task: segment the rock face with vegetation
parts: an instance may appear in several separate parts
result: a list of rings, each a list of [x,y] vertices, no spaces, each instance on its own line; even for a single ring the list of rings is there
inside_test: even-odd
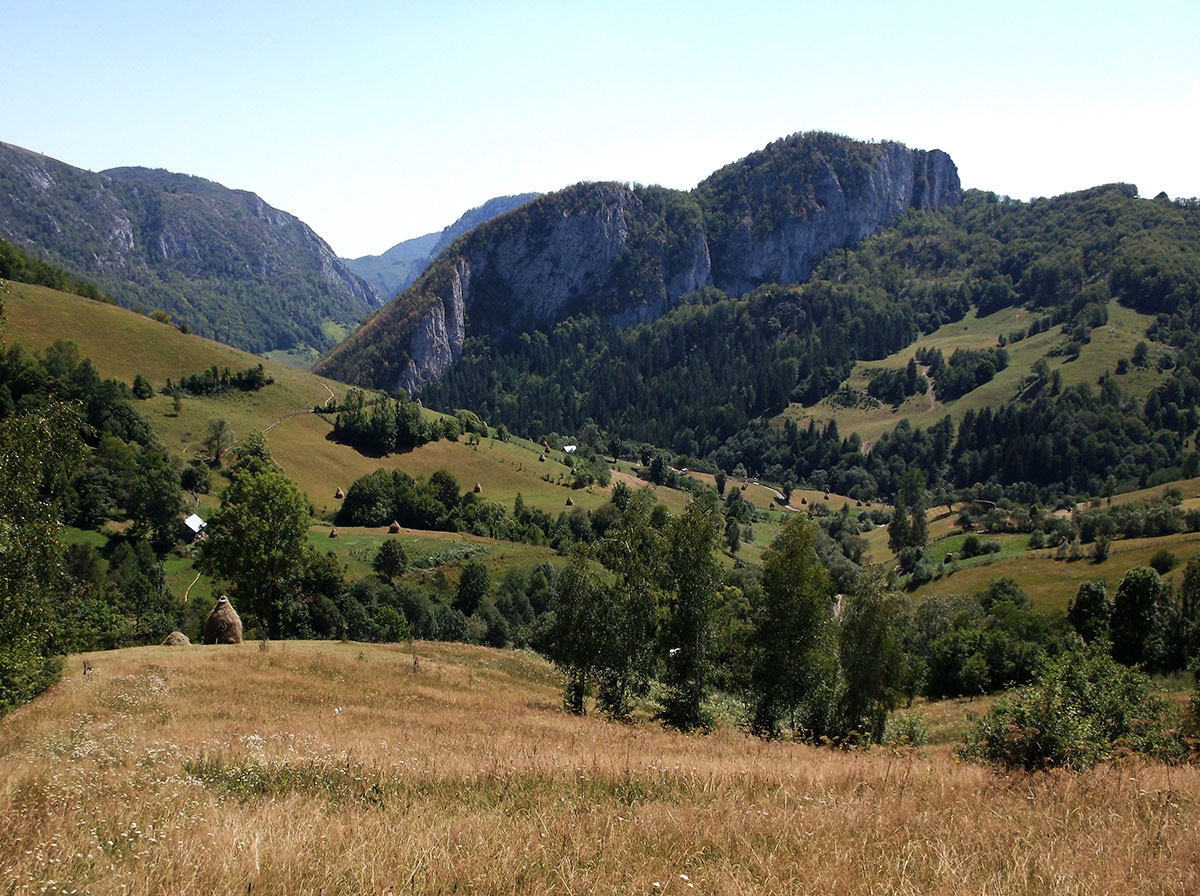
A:
[[[161,311],[192,331],[253,352],[302,346],[324,349],[333,341],[324,328],[328,322],[351,328],[382,301],[378,293],[345,266],[319,236],[294,216],[274,208],[252,193],[229,189],[201,178],[142,168],[119,168],[95,174],[11,145],[0,143],[0,235],[28,253],[53,263],[93,283],[127,307]]]
[[[520,206],[537,197],[536,192],[516,195],[496,197],[466,212],[457,220],[439,233],[432,233],[406,240],[392,247],[381,255],[343,260],[347,267],[374,287],[382,297],[390,298],[413,283],[429,265],[436,256],[456,239],[472,228]]]
[[[618,326],[657,320],[685,294],[710,286],[737,296],[764,282],[793,283],[806,278],[821,255],[883,230],[907,209],[934,209],[961,201],[961,188],[954,164],[944,152],[912,150],[895,143],[868,144],[818,132],[788,137],[719,171],[690,192],[612,183],[581,184],[541,197],[470,231],[435,260],[417,281],[318,365],[322,373],[360,384],[416,392],[458,358],[468,335],[503,337],[550,324],[576,313],[593,313]]]

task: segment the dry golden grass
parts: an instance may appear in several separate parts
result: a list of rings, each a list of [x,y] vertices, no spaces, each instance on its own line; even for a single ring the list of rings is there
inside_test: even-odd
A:
[[[0,723],[0,877],[9,893],[534,893],[1190,893],[1200,887],[1200,770],[1137,764],[1110,766],[1086,775],[1004,776],[953,761],[943,747],[924,753],[846,753],[747,739],[727,726],[709,736],[681,736],[649,724],[627,727],[562,713],[553,673],[534,656],[459,646],[417,644],[418,670],[407,647],[277,642],[268,648],[146,648],[88,656],[94,671],[83,677],[76,657],[60,687]]]

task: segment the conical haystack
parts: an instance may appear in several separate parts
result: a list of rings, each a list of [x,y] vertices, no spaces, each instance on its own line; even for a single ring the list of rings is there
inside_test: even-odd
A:
[[[399,534],[401,527],[397,521],[393,521],[390,525],[388,530],[390,534]]]
[[[334,499],[344,499],[345,495],[342,488],[338,487],[335,492]]]
[[[474,493],[478,494],[483,492],[482,486],[480,482],[476,482],[473,489]]]
[[[236,644],[242,642],[242,624],[240,618],[224,594],[222,595],[206,620],[204,627],[204,644]]]
[[[178,631],[173,631],[162,641],[163,646],[189,646],[190,642],[189,637]]]

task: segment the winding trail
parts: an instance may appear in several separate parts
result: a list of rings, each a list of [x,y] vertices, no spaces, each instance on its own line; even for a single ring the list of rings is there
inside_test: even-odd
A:
[[[285,420],[307,414],[315,413],[311,407],[302,411],[298,411],[287,414],[280,417],[263,429],[263,433],[269,433],[278,425]],[[321,383],[329,394],[322,406],[327,408],[330,402],[336,399],[335,393],[329,388],[327,384]]]

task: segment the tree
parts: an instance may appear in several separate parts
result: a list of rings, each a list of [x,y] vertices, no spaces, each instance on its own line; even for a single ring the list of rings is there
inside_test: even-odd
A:
[[[1074,598],[1069,603],[1067,617],[1071,625],[1086,643],[1090,643],[1100,638],[1107,638],[1110,633],[1110,624],[1113,614],[1114,604],[1103,581],[1081,583]]]
[[[781,732],[781,723],[786,719],[792,731],[810,739],[818,738],[826,732],[837,672],[837,644],[831,603],[833,588],[829,573],[816,555],[817,526],[806,517],[790,516],[774,544],[763,554],[763,587],[755,613],[751,650],[751,729],[763,737],[777,737]]]
[[[372,568],[381,578],[390,583],[407,569],[408,559],[402,545],[394,539],[389,539],[382,544],[378,550],[372,563]]]
[[[1195,659],[1200,648],[1200,557],[1191,557],[1186,565],[1178,597],[1176,617],[1177,623],[1175,639],[1177,656],[1181,666]]]
[[[714,672],[712,660],[713,647],[712,628],[717,591],[720,584],[720,567],[714,555],[718,533],[718,517],[711,503],[694,496],[682,514],[670,523],[666,540],[669,589],[662,641],[666,649],[665,692],[659,715],[666,724],[685,732],[708,725],[702,703],[710,689]]]
[[[224,454],[234,443],[234,433],[228,422],[222,417],[209,422],[203,445],[212,465],[217,468],[221,467]]]
[[[281,468],[274,462],[271,450],[266,435],[258,430],[251,430],[237,449],[237,460],[234,465],[234,469],[254,474],[269,471],[281,473]]]
[[[303,575],[305,563],[304,547],[309,523],[308,502],[293,482],[282,473],[270,469],[259,472],[234,471],[232,482],[223,495],[222,506],[211,518],[206,529],[202,558],[204,568],[231,583],[235,600],[243,613],[250,612],[274,639],[282,637],[294,607],[292,597],[297,580]]]
[[[581,715],[585,710],[585,699],[591,682],[599,672],[603,664],[604,639],[608,630],[604,622],[610,597],[585,549],[578,546],[572,550],[567,565],[557,577],[552,609],[552,621],[544,637],[543,649],[547,656],[565,675],[564,703],[570,712]]]
[[[733,518],[729,518],[726,523],[725,530],[725,539],[730,552],[736,554],[740,548],[741,536],[741,527],[737,519]]]
[[[156,551],[163,554],[176,542],[183,503],[179,471],[161,451],[148,448],[143,450],[138,459],[136,476],[132,483],[127,502],[127,509],[134,522],[134,535],[148,537]]]
[[[927,525],[926,516],[927,502],[924,478],[920,470],[915,467],[910,467],[901,475],[894,505],[892,519],[888,525],[889,541],[889,549],[897,555],[906,547],[923,548],[927,540]]]
[[[882,570],[876,569],[861,572],[854,590],[843,599],[838,622],[838,644],[841,673],[838,706],[838,733],[846,736],[856,731],[878,743],[882,738],[888,713],[900,703],[909,668],[903,642],[904,622],[907,616],[907,600],[901,595],[889,590]]]
[[[131,391],[134,397],[140,400],[145,400],[151,398],[154,393],[153,387],[147,379],[140,374],[135,375]]]
[[[55,681],[62,666],[50,655],[54,593],[62,562],[60,535],[60,496],[69,478],[66,474],[82,454],[83,447],[78,435],[82,423],[76,410],[64,404],[54,404],[40,413],[19,415],[0,422],[0,554],[0,714],[35,696]]]
[[[455,598],[452,604],[453,608],[460,611],[463,615],[468,617],[472,615],[487,595],[490,587],[487,569],[483,564],[477,561],[471,560],[464,565],[458,584]]]
[[[606,600],[601,641],[603,648],[598,676],[598,701],[602,710],[612,718],[623,720],[629,717],[632,697],[643,696],[648,690],[656,659],[654,651],[656,625],[662,592],[664,548],[661,527],[655,522],[662,505],[650,506],[653,500],[645,491],[633,495],[624,511],[610,527],[599,545],[599,557],[617,581],[605,590]]]
[[[1117,589],[1111,621],[1113,659],[1126,665],[1144,664],[1149,670],[1160,670],[1167,656],[1170,615],[1170,599],[1169,588],[1156,571],[1147,566],[1133,567],[1126,573]]]

